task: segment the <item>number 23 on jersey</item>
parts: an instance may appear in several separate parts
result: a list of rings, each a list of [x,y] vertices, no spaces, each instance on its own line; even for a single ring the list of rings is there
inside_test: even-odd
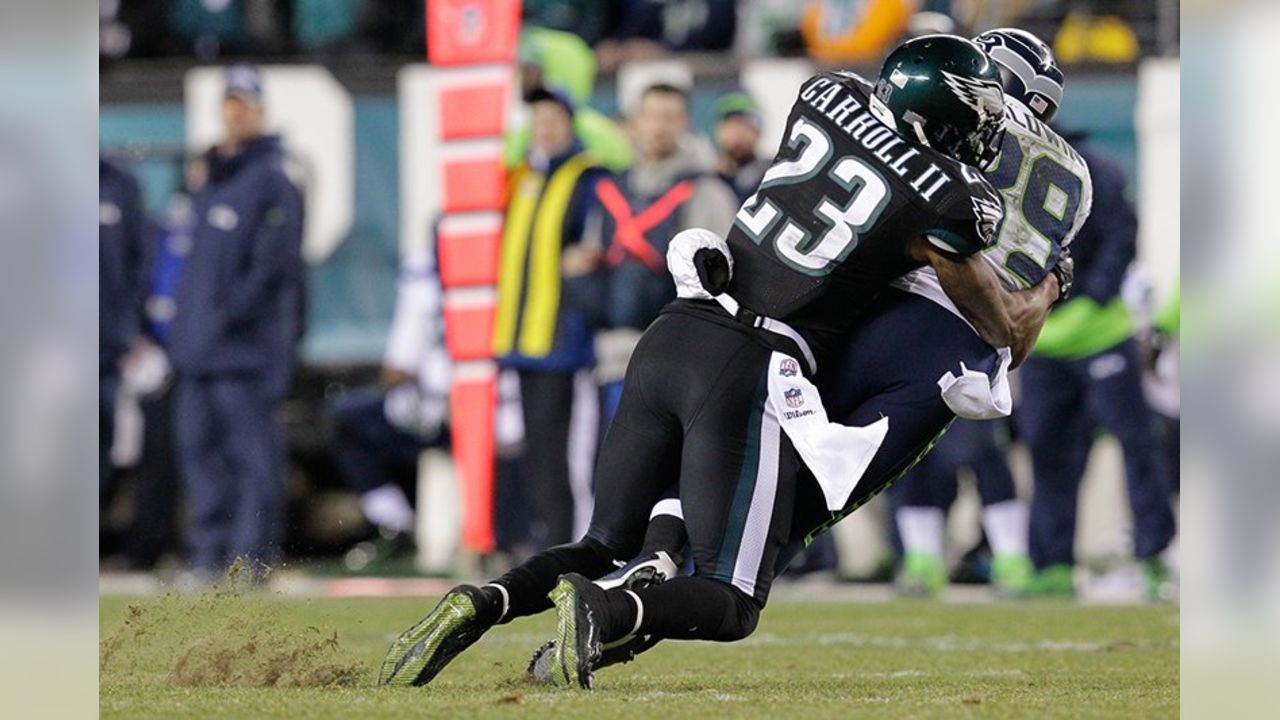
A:
[[[832,140],[820,127],[803,118],[798,118],[791,128],[786,146],[799,153],[795,159],[777,162],[765,173],[758,191],[745,201],[734,222],[758,245],[770,239],[779,258],[797,271],[814,276],[826,275],[842,262],[858,245],[861,236],[875,223],[890,198],[889,186],[880,174],[856,157],[848,155],[830,163],[833,152]],[[771,188],[798,184],[815,178],[829,166],[826,176],[842,190],[841,197],[824,196],[813,211],[828,227],[816,238],[793,219],[786,216],[774,202],[759,193]]]

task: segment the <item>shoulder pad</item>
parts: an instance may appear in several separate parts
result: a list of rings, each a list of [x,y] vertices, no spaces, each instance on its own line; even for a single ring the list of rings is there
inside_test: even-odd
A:
[[[851,81],[860,84],[870,86],[876,85],[874,82],[855,72],[847,70],[839,70],[832,73],[834,75],[845,81]]]

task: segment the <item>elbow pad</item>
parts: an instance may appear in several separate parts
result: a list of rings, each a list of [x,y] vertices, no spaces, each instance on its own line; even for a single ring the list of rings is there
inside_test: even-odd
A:
[[[680,232],[672,238],[667,251],[667,265],[675,283],[678,297],[694,299],[710,299],[726,290],[732,277],[733,259],[725,239],[712,231],[701,228],[692,228]]]

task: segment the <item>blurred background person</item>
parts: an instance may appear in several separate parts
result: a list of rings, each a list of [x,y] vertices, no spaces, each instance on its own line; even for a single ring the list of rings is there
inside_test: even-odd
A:
[[[137,341],[147,284],[148,258],[145,216],[138,184],[131,174],[118,164],[100,157],[99,164],[99,483],[100,503],[105,502],[112,469],[110,455],[114,434],[117,395],[120,389],[121,365],[127,353]]]
[[[1176,281],[1171,293],[1163,299],[1159,296],[1148,268],[1140,261],[1130,268],[1122,287],[1122,295],[1134,321],[1135,337],[1143,367],[1142,371],[1144,394],[1156,421],[1156,447],[1160,461],[1158,465],[1170,493],[1176,498],[1180,491],[1180,418],[1181,396],[1180,347],[1180,284]]]
[[[1037,573],[1028,590],[1041,595],[1074,595],[1074,548],[1079,486],[1097,430],[1104,429],[1118,440],[1124,453],[1125,479],[1134,524],[1133,551],[1142,566],[1147,596],[1158,599],[1170,576],[1161,555],[1176,534],[1167,486],[1156,453],[1154,419],[1143,394],[1142,366],[1134,336],[1134,324],[1121,294],[1122,282],[1136,254],[1137,214],[1129,198],[1127,178],[1117,163],[1077,134],[1062,133],[1087,161],[1093,181],[1093,209],[1071,248],[1077,266],[1072,298],[1049,314],[1035,349],[1020,370],[1022,394],[1016,418],[1033,460],[1034,488],[1030,513],[1030,551]]]
[[[1007,460],[1009,444],[1007,421],[982,421],[957,418],[928,455],[890,489],[894,518],[903,548],[903,557],[897,582],[899,591],[908,596],[933,598],[943,589],[947,580],[947,569],[944,556],[947,515],[957,496],[959,472],[967,468],[973,473],[983,506],[981,522],[992,551],[990,582],[997,597],[1015,597],[1025,592],[1033,574],[1028,552],[1028,510],[1026,502],[1017,497],[1014,479]]]
[[[185,258],[176,289],[175,314],[169,332],[170,357],[178,375],[174,411],[175,440],[191,516],[187,540],[196,581],[206,580],[238,557],[265,562],[275,560],[283,525],[284,461],[281,432],[274,417],[275,406],[288,389],[294,346],[300,333],[301,196],[283,171],[281,143],[278,136],[265,134],[260,73],[251,65],[228,68],[221,110],[225,134],[223,141],[203,155],[206,179],[192,198],[194,221],[191,252]]]
[[[1180,285],[1177,285],[1153,318],[1151,332],[1146,345],[1146,398],[1159,420],[1161,431],[1158,441],[1159,453],[1164,458],[1163,468],[1168,490],[1175,495],[1180,494],[1180,469],[1181,366],[1180,359],[1181,336],[1180,329]]]
[[[373,543],[362,543],[348,558],[348,565],[364,566],[373,561],[404,555],[414,547],[415,509],[405,489],[414,489],[422,451],[447,443],[447,402],[451,367],[440,336],[440,287],[429,254],[405,259],[398,280],[396,304],[378,384],[348,391],[330,402],[329,411],[334,421],[333,453],[344,484],[359,494],[360,509],[378,534]]]
[[[517,53],[519,79],[522,96],[545,87],[555,87],[574,104],[573,129],[576,138],[603,165],[613,172],[623,172],[632,163],[633,151],[625,131],[615,122],[587,104],[594,89],[596,74],[596,56],[581,37],[570,32],[537,27],[526,27],[521,33]],[[505,138],[504,156],[507,167],[512,169],[524,162],[529,150],[531,127],[527,122],[508,131]]]
[[[668,301],[675,299],[675,287],[666,268],[665,254],[670,239],[681,230],[698,226],[719,233],[727,232],[739,205],[730,188],[714,174],[713,161],[703,142],[691,133],[687,91],[663,82],[644,89],[629,121],[636,152],[635,162],[626,173],[601,180],[596,186],[599,222],[591,223],[588,232],[598,230],[598,236],[587,240],[588,247],[604,247],[602,270],[607,278],[603,318],[606,329],[597,334],[598,380],[603,388],[605,417],[611,417],[621,394],[621,384],[630,355],[641,334]]]
[[[732,91],[717,98],[713,106],[715,121],[712,135],[717,152],[716,173],[732,189],[740,204],[755,193],[765,172],[771,164],[771,158],[758,156],[756,150],[761,138],[762,119],[758,105],[750,95],[741,91]]]
[[[498,283],[498,308],[495,323],[494,351],[501,367],[513,369],[518,373],[524,430],[524,446],[521,466],[533,512],[532,543],[539,549],[574,541],[585,528],[591,512],[591,476],[598,426],[598,397],[590,372],[595,362],[591,319],[597,315],[600,302],[598,283],[587,277],[598,261],[599,247],[582,247],[582,240],[597,181],[607,173],[575,133],[576,104],[564,89],[536,88],[525,97],[530,109],[530,143],[525,158],[510,177]]]
[[[173,436],[173,371],[167,355],[169,332],[175,313],[175,293],[183,262],[191,250],[194,219],[189,188],[192,182],[204,183],[203,164],[188,164],[188,187],[173,194],[151,238],[152,259],[148,282],[142,331],[124,363],[124,386],[128,400],[136,404],[142,416],[141,437],[136,466],[133,470],[132,514],[123,549],[124,567],[143,570],[153,568],[168,554],[180,552],[178,521],[180,479]]]

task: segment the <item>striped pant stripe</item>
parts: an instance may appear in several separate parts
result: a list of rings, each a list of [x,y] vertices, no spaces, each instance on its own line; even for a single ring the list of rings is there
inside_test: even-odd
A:
[[[772,524],[779,477],[780,427],[772,407],[766,397],[760,424],[755,482],[732,574],[732,584],[745,594],[753,596],[761,562]]]

